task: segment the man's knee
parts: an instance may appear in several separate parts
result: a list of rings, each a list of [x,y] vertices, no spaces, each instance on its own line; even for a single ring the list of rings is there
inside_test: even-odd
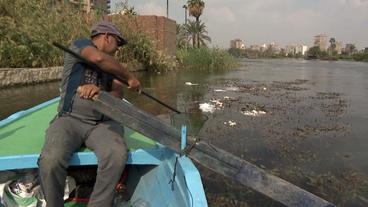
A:
[[[125,147],[121,147],[117,146],[116,147],[112,147],[114,148],[110,151],[112,159],[116,162],[114,163],[121,163],[125,165],[125,161],[126,163],[128,153],[126,148]]]
[[[38,159],[38,161],[37,163],[41,172],[48,173],[54,172],[56,170],[63,169],[67,168],[67,162],[63,157],[62,155],[55,153],[42,153]]]
[[[126,163],[128,156],[127,148],[118,146],[113,146],[104,153],[103,154],[99,159],[103,162],[106,162],[111,163],[116,167],[124,167]]]

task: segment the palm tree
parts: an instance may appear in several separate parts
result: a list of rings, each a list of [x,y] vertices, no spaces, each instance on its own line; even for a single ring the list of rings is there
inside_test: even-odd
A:
[[[211,38],[206,34],[208,34],[205,24],[200,21],[189,21],[187,25],[186,23],[184,26],[184,30],[187,37],[188,37],[188,41],[192,41],[193,47],[198,47],[199,49],[200,45],[202,45],[206,46],[206,42],[211,42]]]
[[[331,37],[329,41],[330,43],[329,52],[331,53],[335,51],[336,49],[336,39],[332,37],[332,39]]]
[[[196,22],[200,21],[199,20],[199,17],[202,15],[205,5],[204,1],[200,0],[188,0],[187,2],[189,11],[189,15],[190,15],[196,18]]]
[[[348,43],[347,45],[346,43],[345,52],[346,54],[351,55],[357,52],[356,46],[354,44]]]
[[[188,38],[187,34],[185,30],[185,25],[177,24],[176,25],[176,36],[177,48],[182,48],[187,47],[188,43]]]
[[[116,7],[121,11],[119,13],[123,15],[134,16],[138,15],[137,14],[137,12],[136,12],[134,7],[133,6],[129,6],[129,4],[128,0],[124,0],[126,1],[123,1],[116,3]]]
[[[197,24],[199,21],[199,17],[202,15],[205,5],[204,1],[200,0],[188,0],[187,2],[189,11],[189,15],[195,17]],[[199,42],[198,36],[196,41],[198,45],[197,45],[199,48]]]

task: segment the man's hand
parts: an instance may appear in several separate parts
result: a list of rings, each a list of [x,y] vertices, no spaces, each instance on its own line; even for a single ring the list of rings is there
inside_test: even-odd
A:
[[[87,85],[79,86],[77,90],[77,91],[79,94],[80,98],[89,99],[93,98],[96,95],[100,92],[100,88],[93,84],[85,84]]]
[[[139,81],[134,77],[132,77],[127,81],[128,83],[128,89],[135,91],[138,91],[140,94],[141,90],[141,85]]]

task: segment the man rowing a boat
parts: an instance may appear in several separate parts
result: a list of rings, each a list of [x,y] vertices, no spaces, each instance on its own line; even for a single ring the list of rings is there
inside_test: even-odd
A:
[[[122,82],[117,79],[127,80],[130,89],[140,91],[140,83],[130,71],[112,57],[119,47],[126,43],[120,33],[112,23],[107,21],[100,21],[92,28],[91,39],[83,39],[73,42],[69,48],[76,53],[100,67],[101,71],[93,70],[72,55],[65,53],[64,66],[60,90],[60,99],[57,117],[51,122],[49,127],[46,131],[45,143],[38,161],[41,185],[48,207],[64,207],[63,196],[68,164],[73,154],[84,144],[96,154],[98,161],[97,178],[88,205],[92,207],[106,207],[113,206],[114,190],[127,161],[127,147],[122,137],[123,128],[116,122],[93,109],[90,99],[101,90],[107,91],[120,99],[122,95]]]

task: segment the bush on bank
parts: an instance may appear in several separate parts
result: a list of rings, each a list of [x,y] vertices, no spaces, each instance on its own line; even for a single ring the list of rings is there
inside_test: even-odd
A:
[[[152,41],[138,25],[137,21],[136,16],[124,16],[124,18],[117,16],[113,16],[112,20],[118,28],[122,33],[124,37],[128,40],[128,44],[124,46],[119,49],[116,55],[121,62],[128,63],[128,66],[135,67],[141,64],[149,71],[164,71],[171,70],[176,65],[173,65],[174,59],[170,58],[166,55],[164,53],[160,53],[153,49],[155,47]]]
[[[66,3],[55,3],[59,1],[43,0],[0,0],[0,68],[24,68],[58,66],[63,64],[63,52],[51,45],[54,41],[68,46],[72,40],[89,36],[90,32],[90,27],[97,21],[102,19],[102,15],[95,12],[87,14],[77,5]],[[121,48],[117,53],[117,58],[128,65],[133,67],[142,63],[145,69],[152,71],[166,71],[177,67],[178,62],[185,68],[218,70],[232,68],[236,61],[228,55],[228,53],[219,49],[211,49],[205,48],[195,49],[179,50],[177,60],[164,54],[156,52],[151,40],[138,27],[138,31],[128,25],[135,21],[134,16],[124,16],[124,18],[114,16],[112,20],[122,32],[124,37],[128,40],[128,44]]]
[[[235,68],[238,64],[237,60],[226,51],[218,48],[212,48],[212,49],[205,47],[199,48],[177,49],[177,58],[179,63],[182,68],[187,69],[203,70],[212,71],[216,71],[227,70]]]
[[[72,8],[67,4],[54,5],[52,1],[42,0],[0,0],[0,31],[0,67],[44,67],[61,65],[63,60],[63,53],[55,48],[50,44],[54,41],[65,45],[73,39],[79,38],[88,34],[89,28],[84,16],[80,14],[77,10]]]
[[[67,46],[72,41],[79,38],[89,37],[90,33],[90,27],[97,21],[102,19],[102,15],[95,12],[87,14],[81,10],[80,6],[67,3],[54,3],[58,1],[42,0],[0,0],[0,67],[10,68],[23,67],[45,67],[62,65],[63,61],[63,52],[53,46],[51,42],[57,42]],[[167,67],[161,55],[154,50],[151,41],[143,32],[137,32],[130,28],[127,24],[126,18],[119,18],[117,17],[112,20],[122,32],[124,37],[128,40],[128,44],[120,49],[117,54],[119,60],[133,66],[137,63],[142,63],[144,67],[150,70],[162,70]],[[135,17],[126,17],[130,19]]]

